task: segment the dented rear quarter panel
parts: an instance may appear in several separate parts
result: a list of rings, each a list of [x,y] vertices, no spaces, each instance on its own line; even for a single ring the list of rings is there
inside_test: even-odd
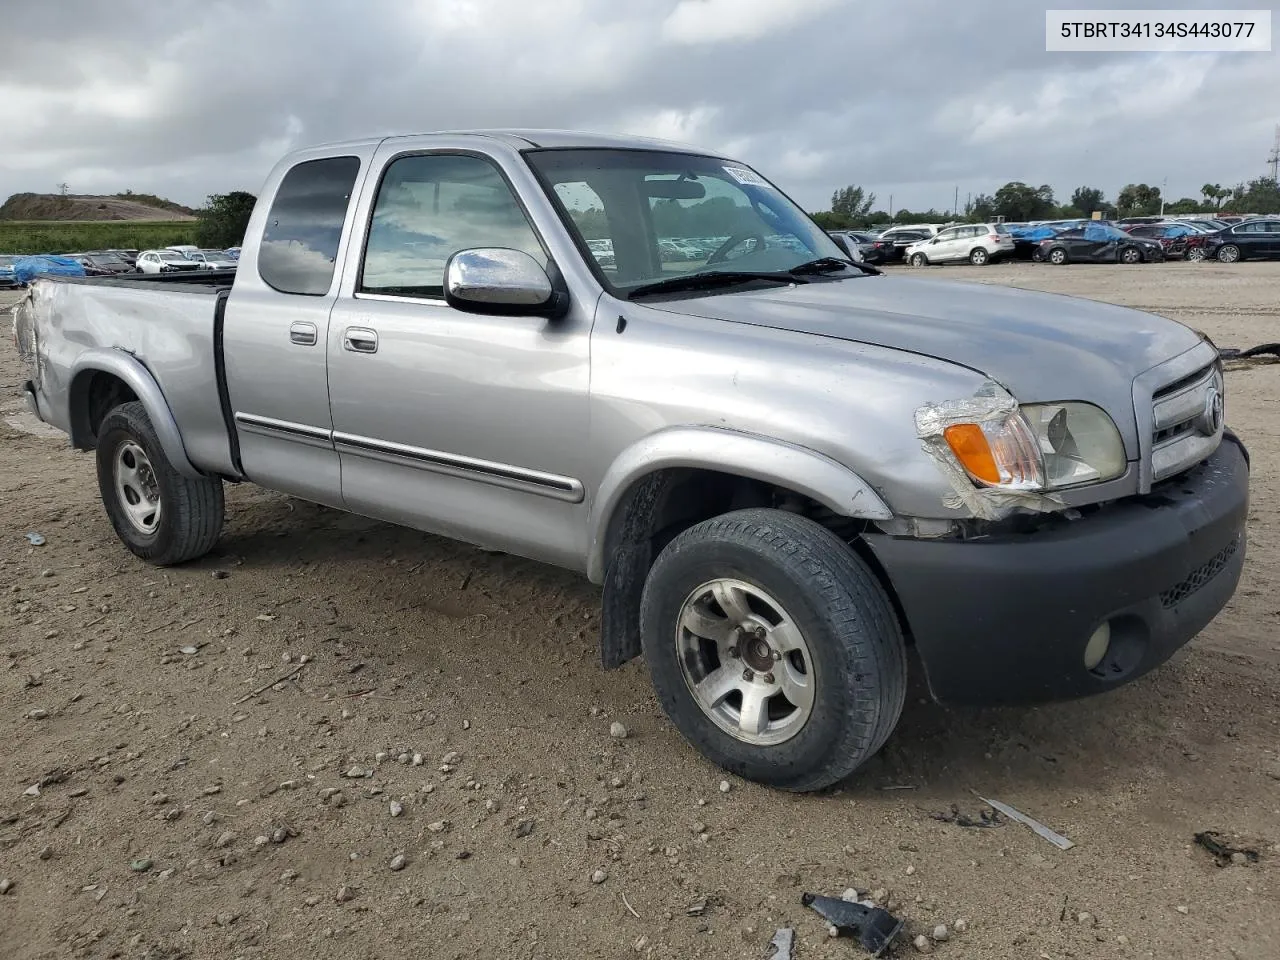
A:
[[[217,385],[213,338],[216,297],[211,289],[175,289],[166,287],[40,279],[34,282],[15,319],[20,343],[26,345],[27,358],[41,413],[49,423],[70,434],[70,391],[76,368],[83,355],[94,349],[120,350],[135,357],[155,379],[180,429],[183,446],[192,463],[207,472],[233,474],[234,470]]]

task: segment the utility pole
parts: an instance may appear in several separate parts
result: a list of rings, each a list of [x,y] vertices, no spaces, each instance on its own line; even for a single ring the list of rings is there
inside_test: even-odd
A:
[[[890,194],[889,197],[889,211],[888,211],[891,223],[893,220],[893,213],[894,207],[893,198],[893,194]]]
[[[66,197],[69,190],[69,186],[66,182],[58,183],[58,188],[60,196]]]
[[[953,205],[953,219],[957,218],[958,212],[958,185],[956,185],[955,190],[955,195]]]
[[[1268,157],[1267,163],[1270,169],[1270,174],[1272,181],[1280,185],[1280,124],[1277,124],[1275,132],[1275,141],[1271,152]]]
[[[1162,180],[1161,199],[1160,209],[1159,213],[1163,218],[1165,210],[1167,186],[1167,176]]]

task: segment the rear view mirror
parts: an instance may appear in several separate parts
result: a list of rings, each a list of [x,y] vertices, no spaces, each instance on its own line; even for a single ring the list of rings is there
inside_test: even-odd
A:
[[[685,200],[699,200],[704,198],[706,194],[706,187],[699,182],[690,180],[646,180],[644,186],[647,196],[651,198]]]
[[[558,289],[541,265],[531,256],[523,251],[497,247],[463,250],[452,255],[446,265],[444,290],[446,302],[453,308],[468,312],[483,314],[560,316],[568,306],[568,292]]]

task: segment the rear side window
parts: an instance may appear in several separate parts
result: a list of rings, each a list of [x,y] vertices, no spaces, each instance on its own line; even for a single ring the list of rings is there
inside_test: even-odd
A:
[[[281,182],[274,198],[258,254],[258,273],[268,285],[282,293],[315,296],[328,294],[334,274],[338,247],[360,164],[358,157],[334,157],[302,162],[290,169]]]
[[[1009,231],[1004,223],[999,223],[994,225],[994,231],[996,234],[1003,235],[1009,234]]]

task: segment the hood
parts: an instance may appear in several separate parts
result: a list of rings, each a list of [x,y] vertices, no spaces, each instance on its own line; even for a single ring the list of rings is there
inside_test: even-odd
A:
[[[774,328],[898,349],[964,365],[1003,384],[1020,402],[1089,401],[1109,411],[1129,440],[1134,436],[1133,379],[1139,374],[1200,344],[1200,335],[1178,322],[1144,312],[1083,299],[985,284],[867,276],[786,287],[645,303],[650,307],[668,312]]]

